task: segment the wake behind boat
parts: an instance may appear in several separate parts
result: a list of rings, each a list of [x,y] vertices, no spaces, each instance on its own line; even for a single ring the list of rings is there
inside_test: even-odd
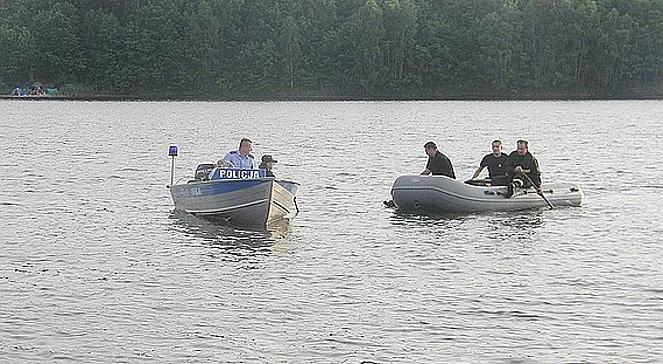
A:
[[[512,196],[508,197],[508,186],[480,186],[472,185],[444,176],[405,175],[397,178],[392,187],[391,192],[395,206],[401,212],[453,213],[465,213],[499,211],[511,211],[547,207],[547,202],[532,188],[516,188]],[[584,195],[578,185],[570,183],[554,183],[542,185],[543,194],[553,206],[581,206]]]
[[[172,168],[171,166],[171,183],[168,187],[176,209],[209,219],[226,221],[230,223],[245,226],[264,226],[277,222],[294,218],[298,211],[296,203],[296,195],[299,183],[267,176],[265,170],[251,169],[220,168],[213,164],[201,164],[197,168],[193,179],[185,179],[173,185]],[[173,159],[177,154],[177,150],[172,147],[169,153]]]

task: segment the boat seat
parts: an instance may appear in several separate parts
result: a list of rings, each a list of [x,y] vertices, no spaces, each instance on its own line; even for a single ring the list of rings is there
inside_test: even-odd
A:
[[[469,180],[466,180],[464,183],[475,186],[491,186],[491,181],[488,179],[477,179],[471,180],[473,179]]]

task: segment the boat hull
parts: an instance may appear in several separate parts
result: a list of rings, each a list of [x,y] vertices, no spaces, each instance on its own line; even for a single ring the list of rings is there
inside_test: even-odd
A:
[[[294,185],[294,192],[296,193],[297,184],[293,182],[283,182],[277,181],[273,178],[262,178],[260,179],[222,179],[203,181],[192,181],[188,183],[174,185],[169,187],[176,209],[209,219],[226,221],[237,225],[256,226],[264,226],[273,222],[285,219],[292,219],[296,214],[296,206],[295,195],[282,185],[288,183]]]
[[[465,213],[499,211],[511,211],[540,208],[548,206],[544,199],[532,188],[525,189],[517,188],[513,196],[507,198],[507,186],[473,186],[445,176],[431,176],[410,175],[397,178],[393,185],[391,192],[395,204],[399,211],[408,212],[443,213]],[[576,184],[568,183],[554,183],[542,185],[543,193],[555,207],[564,206],[580,206],[584,197],[583,193]]]

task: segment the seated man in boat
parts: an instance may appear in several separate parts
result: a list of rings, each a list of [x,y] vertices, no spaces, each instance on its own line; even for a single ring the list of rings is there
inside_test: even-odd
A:
[[[255,169],[254,157],[249,153],[253,150],[252,146],[253,142],[247,138],[242,138],[240,142],[239,149],[234,151],[229,152],[224,158],[217,163],[219,167],[230,167],[240,169]]]
[[[448,157],[439,151],[435,143],[429,140],[424,146],[425,151],[429,158],[425,169],[420,175],[442,175],[450,177],[455,179],[455,174],[451,162]]]
[[[23,92],[20,87],[19,85],[16,85],[12,91],[10,95],[11,96],[21,96]]]
[[[507,174],[508,168],[508,155],[502,152],[502,142],[499,140],[495,140],[491,143],[492,153],[485,155],[481,160],[480,165],[471,178],[471,180],[475,180],[486,166],[488,169],[490,184],[494,186],[503,186],[508,184],[509,178]]]
[[[273,159],[274,158],[270,155],[263,155],[261,158],[261,163],[258,168],[260,169],[264,169],[266,172],[266,176],[269,177],[275,177],[275,176],[272,170],[273,170],[273,165],[278,161]]]
[[[509,197],[512,195],[515,188],[514,181],[519,181],[522,187],[529,188],[533,184],[536,189],[537,193],[542,194],[540,174],[541,174],[538,161],[528,150],[528,141],[522,139],[517,141],[517,149],[510,154],[508,158],[508,175],[512,183],[509,184]]]

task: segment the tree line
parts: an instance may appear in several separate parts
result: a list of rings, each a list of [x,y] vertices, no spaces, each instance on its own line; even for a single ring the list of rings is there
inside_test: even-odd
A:
[[[663,95],[663,0],[190,0],[0,0],[0,84],[8,90],[16,83],[55,83],[71,94],[167,96],[199,98],[344,97],[404,98],[574,96],[622,97]]]

